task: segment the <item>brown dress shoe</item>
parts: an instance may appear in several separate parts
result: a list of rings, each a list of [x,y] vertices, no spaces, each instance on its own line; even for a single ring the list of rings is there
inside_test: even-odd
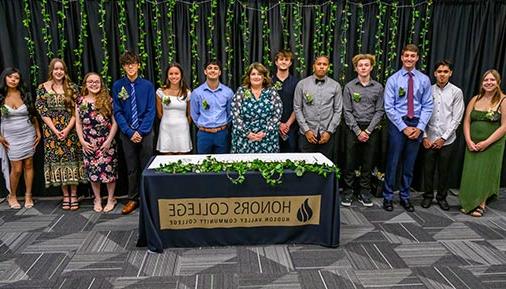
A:
[[[122,210],[122,214],[127,215],[125,214],[129,214],[135,210],[138,206],[138,203],[139,202],[130,200],[126,205],[125,204]]]

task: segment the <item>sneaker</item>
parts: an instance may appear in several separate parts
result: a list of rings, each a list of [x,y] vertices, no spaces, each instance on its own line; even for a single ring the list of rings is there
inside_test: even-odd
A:
[[[350,207],[352,202],[352,195],[350,194],[346,194],[342,197],[341,201],[341,205],[345,207]]]
[[[372,201],[371,201],[370,197],[367,196],[363,194],[361,194],[360,196],[359,194],[358,200],[363,206],[368,207],[372,207],[373,205]]]

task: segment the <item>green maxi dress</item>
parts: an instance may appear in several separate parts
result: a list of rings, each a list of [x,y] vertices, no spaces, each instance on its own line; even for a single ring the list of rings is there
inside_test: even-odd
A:
[[[461,206],[466,213],[471,212],[483,202],[494,195],[498,195],[501,176],[501,169],[504,153],[506,136],[504,136],[488,147],[485,151],[479,152],[472,152],[466,149],[459,196]],[[501,117],[499,107],[496,111],[490,112],[479,111],[473,109],[470,116],[471,120],[470,131],[473,142],[477,143],[486,139],[501,125]]]

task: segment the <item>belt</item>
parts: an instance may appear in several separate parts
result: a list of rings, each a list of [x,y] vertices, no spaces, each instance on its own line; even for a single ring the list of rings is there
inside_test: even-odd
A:
[[[216,133],[223,130],[227,128],[229,126],[226,124],[218,127],[212,128],[199,127],[199,130],[204,132],[211,133]]]

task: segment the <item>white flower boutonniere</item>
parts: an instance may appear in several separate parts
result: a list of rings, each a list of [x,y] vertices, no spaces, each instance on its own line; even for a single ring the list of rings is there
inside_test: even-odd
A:
[[[124,101],[129,98],[129,94],[125,88],[124,86],[123,86],[118,94],[118,97],[119,99]]]
[[[278,91],[282,89],[282,87],[283,83],[280,81],[276,81],[273,86],[272,86],[274,90]]]
[[[170,100],[170,96],[168,96],[164,95],[161,100],[162,104],[167,105],[169,105],[171,101]]]
[[[500,119],[500,115],[497,111],[490,109],[489,109],[485,115],[485,117],[491,121],[498,121]]]
[[[361,94],[358,92],[354,92],[352,95],[352,97],[353,101],[357,102],[357,103],[361,101]]]
[[[248,99],[252,98],[253,95],[252,94],[251,90],[247,88],[244,88],[244,92],[243,96],[245,97],[243,97],[244,99]]]
[[[302,95],[304,95],[304,98],[306,102],[308,105],[312,105],[314,99],[312,95],[309,93],[306,92]]]

